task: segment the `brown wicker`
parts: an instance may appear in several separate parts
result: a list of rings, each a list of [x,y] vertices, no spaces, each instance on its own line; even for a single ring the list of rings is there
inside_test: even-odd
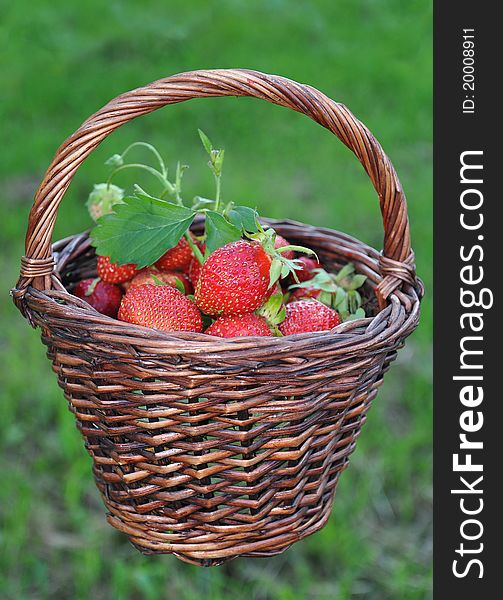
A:
[[[213,70],[179,74],[123,94],[93,115],[60,147],[37,192],[30,215],[20,279],[12,292],[14,301],[33,326],[40,327],[53,367],[93,460],[94,475],[113,526],[127,534],[134,545],[144,553],[171,553],[190,563],[209,566],[240,556],[271,556],[322,527],[329,517],[338,478],[348,462],[371,402],[395,353],[418,323],[422,285],[415,275],[405,198],[393,167],[374,136],[344,107],[311,87],[280,77],[247,70]],[[344,233],[287,221],[273,222],[275,229],[291,241],[312,247],[330,269],[352,260],[358,272],[368,275],[367,293],[376,300],[373,316],[337,326],[333,331],[278,338],[217,339],[203,334],[168,334],[107,318],[67,291],[75,280],[94,274],[96,258],[86,233],[50,245],[57,208],[79,165],[106,136],[122,124],[165,105],[210,96],[252,96],[302,112],[334,133],[359,158],[379,196],[385,234],[382,254]]]

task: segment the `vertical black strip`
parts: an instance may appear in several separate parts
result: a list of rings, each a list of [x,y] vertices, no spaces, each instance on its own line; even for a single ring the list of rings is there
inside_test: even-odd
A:
[[[497,174],[503,173],[499,88],[501,80],[501,29],[492,3],[460,1],[450,2],[437,0],[435,4],[434,47],[434,121],[435,266],[434,397],[435,406],[434,525],[434,598],[499,598],[499,538],[502,528],[500,487],[503,431],[502,411],[503,393],[498,371],[503,372],[503,331],[498,314],[496,288],[501,278],[501,242],[503,235],[501,211],[501,185],[496,189]],[[462,172],[463,162],[469,166]]]

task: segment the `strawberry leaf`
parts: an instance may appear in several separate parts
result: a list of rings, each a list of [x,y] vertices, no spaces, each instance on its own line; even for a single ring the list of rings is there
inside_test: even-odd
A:
[[[354,313],[349,315],[346,319],[346,321],[349,321],[359,319],[367,317],[363,308],[358,308]]]
[[[245,206],[234,206],[228,213],[228,218],[230,222],[244,232],[255,233],[258,231],[258,214],[256,210]]]
[[[207,135],[200,129],[198,129],[199,136],[204,147],[207,153],[211,156],[211,152],[213,151],[213,146]]]
[[[92,242],[96,249],[97,254],[110,256],[111,260],[120,264],[135,263],[140,268],[151,265],[169,249],[175,246],[189,227],[195,215],[193,211],[185,207],[157,199],[148,195],[137,192],[123,200],[123,204],[114,205],[114,212],[100,218],[97,225],[91,232]]]
[[[241,230],[227,220],[220,214],[214,211],[206,211],[206,218],[205,228],[206,232],[206,245],[205,256],[208,256],[218,248],[228,243],[241,239]]]
[[[359,274],[355,275],[354,275],[348,287],[349,290],[356,290],[362,286],[365,282],[367,278],[366,276]]]

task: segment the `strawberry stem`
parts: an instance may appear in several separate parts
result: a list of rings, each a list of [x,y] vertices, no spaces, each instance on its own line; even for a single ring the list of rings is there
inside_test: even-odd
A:
[[[191,236],[189,232],[187,232],[189,231],[185,232],[184,236],[188,243],[190,248],[201,265],[205,264],[204,263],[204,258],[199,248],[193,241]]]
[[[159,163],[163,177],[167,179],[167,170],[165,166],[164,162],[160,154],[156,148],[152,145],[146,142],[139,141],[133,143],[126,148],[122,153],[121,158],[123,159],[130,150],[135,147],[140,146],[145,147],[153,153],[157,159]]]
[[[176,192],[175,186],[164,177],[163,174],[158,171],[152,167],[139,163],[129,163],[118,167],[111,173],[106,184],[110,184],[114,176],[120,171],[131,168],[136,168],[144,170],[148,172],[157,178],[163,185],[163,193],[167,192],[171,194],[175,194]]]
[[[216,189],[215,206],[214,208],[215,212],[218,212],[220,203],[221,193],[221,175],[214,174],[215,181],[216,185]]]

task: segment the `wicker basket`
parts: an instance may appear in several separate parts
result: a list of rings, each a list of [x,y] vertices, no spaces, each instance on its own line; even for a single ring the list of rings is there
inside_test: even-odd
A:
[[[20,279],[12,293],[15,303],[32,325],[40,327],[50,360],[93,460],[94,475],[112,525],[128,535],[134,546],[144,553],[170,553],[187,562],[205,566],[216,565],[238,556],[272,556],[321,528],[329,517],[340,473],[345,469],[371,402],[392,359],[418,323],[422,285],[415,275],[405,198],[393,166],[372,134],[344,107],[312,88],[281,77],[244,70],[216,70],[182,73],[129,92],[114,99],[89,119],[60,147],[37,192],[30,215]],[[96,258],[86,233],[50,245],[57,209],[79,165],[104,138],[122,124],[165,105],[196,98],[215,96],[252,96],[301,112],[332,132],[358,157],[378,193],[385,231],[382,253],[343,233],[287,221],[272,222],[277,231],[291,241],[314,248],[327,268],[337,268],[350,260],[368,279],[368,290],[375,299],[375,316],[338,325],[333,331],[278,338],[217,339],[203,334],[170,334],[124,323],[100,314],[67,291],[75,280],[94,275]]]

